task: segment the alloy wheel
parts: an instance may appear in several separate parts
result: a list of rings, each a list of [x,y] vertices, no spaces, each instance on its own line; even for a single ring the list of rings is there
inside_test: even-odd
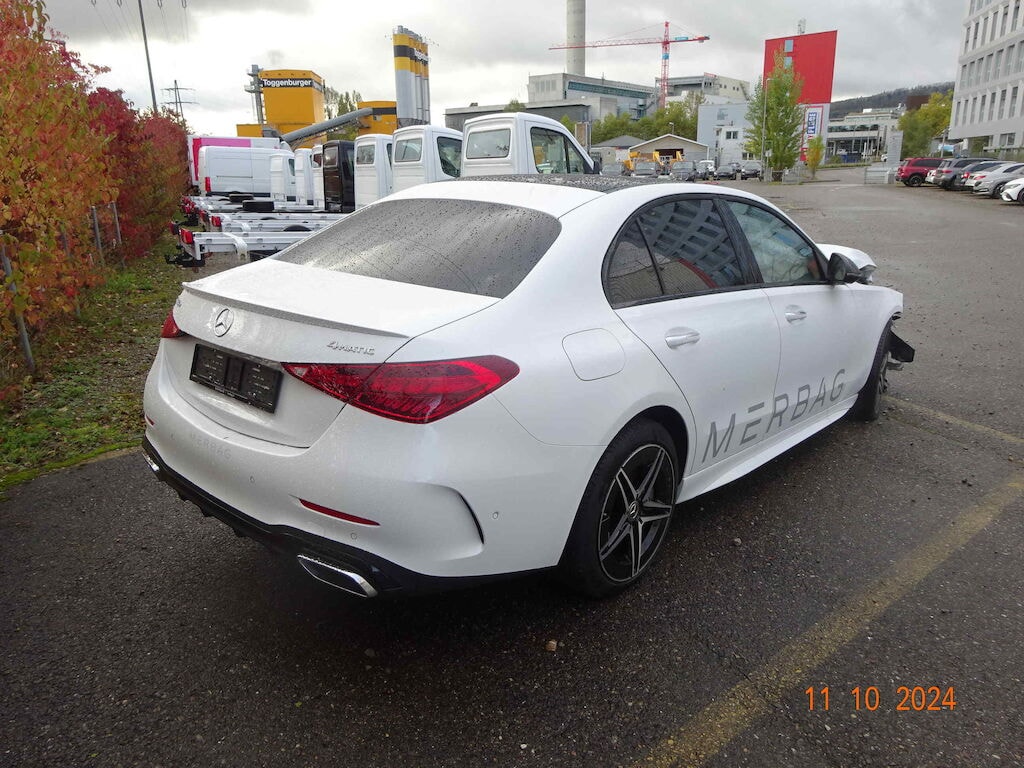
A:
[[[635,579],[655,555],[667,530],[673,508],[676,483],[674,464],[666,449],[660,445],[651,443],[637,448],[623,463],[613,478],[602,508],[597,538],[598,552],[601,568],[607,578],[615,582],[626,582]]]

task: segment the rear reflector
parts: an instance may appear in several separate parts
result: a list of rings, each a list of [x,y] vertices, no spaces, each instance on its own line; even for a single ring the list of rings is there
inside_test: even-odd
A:
[[[379,526],[378,522],[353,515],[329,508],[300,498],[299,501],[305,507],[313,511],[346,521],[369,526]]]
[[[499,356],[482,356],[462,359],[403,363],[337,365],[286,363],[282,366],[290,374],[330,395],[359,408],[389,418],[405,422],[423,424],[436,421],[468,406],[507,383],[520,372],[515,363]]]
[[[186,335],[177,325],[173,316],[173,310],[172,308],[162,326],[160,337],[163,338],[178,338]]]
[[[205,191],[209,194],[212,190],[211,181],[211,177],[204,177],[204,183]]]

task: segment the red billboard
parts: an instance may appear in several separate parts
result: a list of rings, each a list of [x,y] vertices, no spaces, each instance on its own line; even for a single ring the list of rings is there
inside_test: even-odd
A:
[[[837,34],[837,30],[827,32],[789,36],[766,40],[763,73],[766,78],[774,67],[775,52],[781,50],[783,55],[803,80],[803,88],[800,102],[806,104],[829,104],[832,99],[832,92]]]

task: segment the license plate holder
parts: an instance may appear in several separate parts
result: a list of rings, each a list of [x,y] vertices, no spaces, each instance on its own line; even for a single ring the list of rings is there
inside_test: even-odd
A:
[[[260,362],[228,353],[221,350],[196,343],[190,375],[191,380],[237,400],[244,402],[268,413],[275,412],[282,378],[282,372]]]

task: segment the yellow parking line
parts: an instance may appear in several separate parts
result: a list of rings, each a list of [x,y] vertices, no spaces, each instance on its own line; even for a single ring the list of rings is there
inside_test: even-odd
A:
[[[901,399],[891,398],[894,402],[898,403],[900,407],[922,415],[944,421],[983,434],[1008,442],[1019,445],[1024,445],[1024,439],[983,425],[972,422]]]
[[[1017,472],[984,497],[978,505],[960,516],[947,528],[920,545],[886,571],[880,579],[785,647],[733,688],[715,700],[695,717],[657,746],[638,766],[665,768],[672,766],[693,768],[704,764],[761,716],[777,705],[788,691],[809,681],[809,674],[857,636],[895,602],[907,594],[954,553],[1001,514],[1008,506],[1024,496],[1024,472]]]

